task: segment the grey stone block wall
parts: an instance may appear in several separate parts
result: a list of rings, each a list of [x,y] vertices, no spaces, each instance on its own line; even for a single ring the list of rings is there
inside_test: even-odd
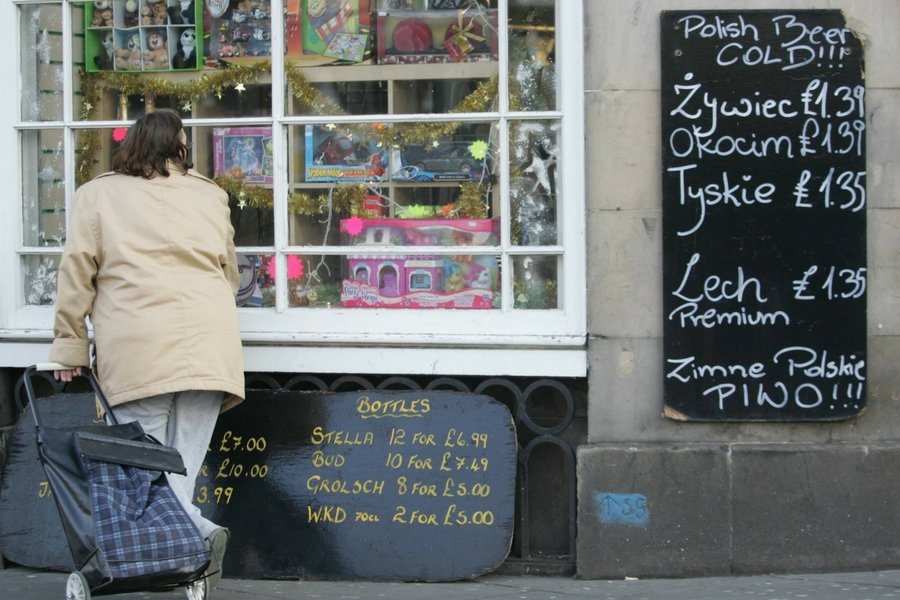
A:
[[[596,444],[582,447],[578,454],[578,499],[577,576],[588,579],[635,577],[678,577],[895,568],[900,562],[900,547],[896,539],[900,524],[900,479],[892,475],[900,461],[900,443],[839,443],[831,444],[642,444],[638,445]]]
[[[588,344],[589,371],[588,444],[579,451],[578,572],[580,577],[655,576],[900,567],[900,497],[894,475],[900,432],[900,184],[900,74],[895,58],[900,54],[900,3],[895,0],[746,0],[738,5],[729,0],[584,0],[585,67]],[[839,9],[864,43],[867,93],[868,308],[867,409],[858,417],[841,423],[682,423],[662,417],[662,270],[659,17],[662,10],[738,9]],[[609,510],[614,500],[634,503],[642,494],[650,508],[649,527],[602,522],[599,493]]]

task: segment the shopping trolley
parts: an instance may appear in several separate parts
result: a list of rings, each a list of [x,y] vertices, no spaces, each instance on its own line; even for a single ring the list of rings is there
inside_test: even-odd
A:
[[[89,382],[110,424],[92,424],[71,428],[51,428],[42,425],[31,379],[36,372],[68,369],[64,365],[45,363],[27,367],[23,378],[35,425],[38,454],[56,504],[76,570],[68,576],[66,588],[66,600],[90,600],[92,594],[98,596],[143,590],[156,591],[184,586],[189,600],[205,600],[208,592],[204,574],[210,564],[211,554],[206,542],[169,487],[165,473],[185,474],[183,461],[177,450],[163,445],[145,433],[138,422],[118,424],[103,393],[89,369],[83,369],[82,374]]]

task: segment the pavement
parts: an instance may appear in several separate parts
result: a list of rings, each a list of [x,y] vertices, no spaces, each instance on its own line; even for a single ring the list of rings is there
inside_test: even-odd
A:
[[[718,577],[683,579],[664,579],[586,580],[564,577],[515,576],[490,574],[473,580],[444,583],[359,582],[223,579],[210,596],[209,600],[303,600],[307,599],[348,600],[384,599],[389,600],[568,600],[580,598],[603,600],[861,600],[900,599],[900,570],[841,573]],[[15,566],[0,569],[0,597],[4,600],[52,600],[65,598],[66,573],[41,571]],[[165,592],[144,592],[108,596],[124,600],[168,600],[186,598],[182,588]]]

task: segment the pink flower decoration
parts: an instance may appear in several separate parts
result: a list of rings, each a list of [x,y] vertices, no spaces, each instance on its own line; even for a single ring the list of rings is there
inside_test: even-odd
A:
[[[290,279],[301,278],[304,273],[304,269],[303,264],[299,257],[294,255],[290,255],[287,257],[288,273],[288,278]]]
[[[124,140],[126,136],[127,132],[127,128],[121,127],[113,129],[112,138],[115,142],[120,142]]]
[[[354,216],[345,220],[342,224],[345,231],[351,235],[355,236],[360,234],[363,229],[363,221],[359,216]]]
[[[299,256],[293,255],[287,256],[288,279],[297,279],[302,278],[304,271],[304,266]],[[273,256],[263,267],[271,279],[275,280],[277,271],[276,262]]]

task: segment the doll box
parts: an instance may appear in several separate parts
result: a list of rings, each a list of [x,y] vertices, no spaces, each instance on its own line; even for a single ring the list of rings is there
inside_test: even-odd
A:
[[[213,160],[214,176],[221,176],[233,170],[240,171],[246,183],[269,185],[273,184],[272,145],[272,131],[270,127],[226,127],[213,129]]]
[[[498,298],[499,281],[496,258],[492,256],[452,257],[448,256],[359,256],[349,255],[347,259],[347,268],[341,289],[341,304],[345,307],[365,308],[464,309],[491,309]]]
[[[498,60],[497,10],[480,7],[476,10],[398,10],[378,11],[376,15],[377,45],[378,64],[401,64],[494,61]]]
[[[390,218],[370,219],[353,217],[340,220],[340,231],[345,235],[347,245],[363,246],[487,246],[500,244],[499,219],[438,218],[434,219],[395,219]]]
[[[167,71],[177,69],[193,70],[202,66],[202,40],[203,4],[194,0],[183,3],[179,0],[100,0],[85,4],[85,68],[88,72],[109,71]]]
[[[377,147],[376,142],[366,139],[355,133],[340,129],[317,125],[307,125],[305,129],[305,182],[368,181],[381,181],[385,174],[386,154],[384,150]]]

